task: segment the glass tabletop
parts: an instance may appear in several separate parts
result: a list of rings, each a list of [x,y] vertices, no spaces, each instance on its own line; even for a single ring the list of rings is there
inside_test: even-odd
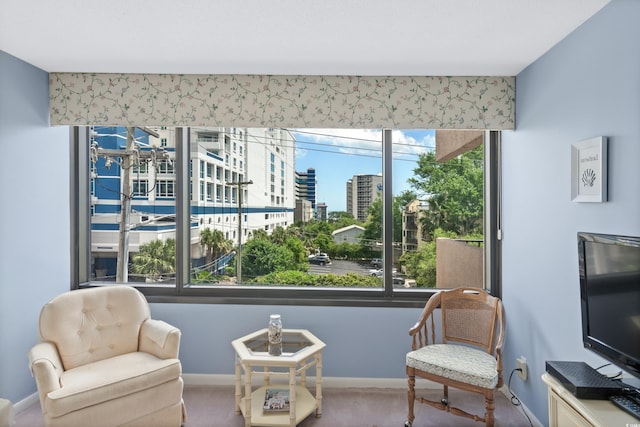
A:
[[[284,330],[282,337],[282,356],[291,356],[315,344],[302,333]],[[268,354],[268,338],[266,330],[265,332],[252,338],[245,340],[244,344],[249,352],[254,355],[261,355]]]

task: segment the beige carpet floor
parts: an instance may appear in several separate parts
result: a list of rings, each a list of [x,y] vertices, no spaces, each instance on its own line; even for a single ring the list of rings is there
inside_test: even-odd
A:
[[[313,414],[300,423],[299,427],[403,427],[407,414],[407,395],[405,389],[323,388],[322,417],[316,418]],[[185,427],[244,427],[244,417],[234,414],[234,386],[186,386],[183,395],[188,415]],[[485,424],[450,414],[416,402],[414,427],[463,427],[468,426],[481,427]],[[502,393],[497,393],[496,399],[495,422],[496,427],[526,427],[531,425],[521,407],[514,406]],[[450,389],[450,401],[453,405],[482,415],[484,402],[482,396]],[[16,415],[16,427],[44,427],[39,404],[35,404]],[[438,399],[441,394],[438,390],[420,390],[419,395]]]

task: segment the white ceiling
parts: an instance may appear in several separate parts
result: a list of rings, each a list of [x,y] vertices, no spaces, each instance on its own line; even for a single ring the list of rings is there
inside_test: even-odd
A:
[[[610,0],[103,0],[0,0],[0,49],[48,72],[96,72],[218,74],[378,75],[516,75],[604,6]]]

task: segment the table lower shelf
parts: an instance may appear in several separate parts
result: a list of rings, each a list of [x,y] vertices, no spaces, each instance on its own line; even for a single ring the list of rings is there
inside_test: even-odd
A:
[[[252,392],[251,397],[251,426],[271,427],[290,426],[290,412],[264,413],[263,408],[265,393],[267,387],[263,386]],[[315,397],[311,394],[307,388],[300,385],[296,385],[295,418],[295,424],[298,424],[316,410],[317,404]],[[246,417],[245,410],[245,398],[241,398],[240,408],[242,415]]]

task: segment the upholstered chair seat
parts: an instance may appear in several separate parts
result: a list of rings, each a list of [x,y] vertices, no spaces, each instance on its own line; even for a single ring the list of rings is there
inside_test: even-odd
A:
[[[489,389],[496,387],[499,377],[496,359],[490,354],[473,348],[452,344],[436,344],[427,347],[423,347],[418,350],[409,352],[406,357],[406,365],[421,371],[456,381]]]
[[[117,285],[72,291],[58,296],[44,306],[41,311],[39,324],[40,340],[29,352],[30,368],[36,380],[45,426],[181,426],[186,416],[182,399],[183,383],[181,376],[181,364],[178,358],[180,330],[160,320],[151,319],[148,303],[142,294],[133,287]]]

